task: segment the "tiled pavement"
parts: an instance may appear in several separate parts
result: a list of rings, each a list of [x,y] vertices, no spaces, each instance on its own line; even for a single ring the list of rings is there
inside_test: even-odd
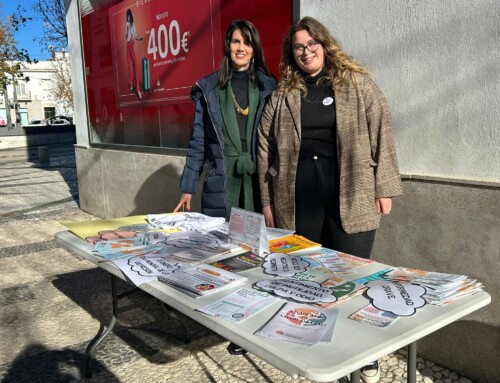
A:
[[[0,381],[4,383],[13,382],[129,382],[133,383],[150,382],[222,382],[309,382],[304,379],[293,379],[253,355],[233,356],[226,351],[228,342],[187,318],[192,341],[187,345],[176,335],[181,333],[179,323],[164,314],[154,301],[148,306],[121,314],[114,332],[109,335],[96,350],[96,358],[92,365],[93,376],[89,380],[84,377],[84,353],[87,345],[99,331],[101,323],[107,325],[110,318],[110,279],[108,274],[87,261],[72,255],[57,245],[53,235],[66,228],[59,222],[77,220],[89,220],[95,218],[79,210],[74,153],[71,145],[49,146],[50,164],[37,163],[36,149],[0,150]],[[466,383],[471,381],[419,357],[417,382]],[[381,362],[382,382],[405,382],[405,349],[384,358]],[[126,299],[131,303],[146,299],[144,292]],[[120,291],[129,288],[123,283],[119,283]]]

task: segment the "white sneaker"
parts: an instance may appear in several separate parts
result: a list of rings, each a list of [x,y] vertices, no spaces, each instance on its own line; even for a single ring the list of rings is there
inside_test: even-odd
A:
[[[365,383],[376,383],[379,381],[380,377],[380,370],[379,366],[378,361],[374,361],[374,362],[361,368],[360,370],[360,374],[361,380]]]
[[[140,91],[141,90],[137,90],[137,95],[139,99],[142,99],[142,95]]]

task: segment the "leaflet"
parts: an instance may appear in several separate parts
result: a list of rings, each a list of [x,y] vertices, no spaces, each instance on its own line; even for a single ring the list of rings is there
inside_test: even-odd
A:
[[[308,260],[314,260],[321,264],[322,267],[326,269],[332,273],[341,274],[349,274],[354,272],[353,267],[347,264],[344,259],[339,252],[331,249],[322,247],[322,248],[317,249],[309,251],[301,252],[300,256]]]
[[[225,220],[223,217],[211,217],[200,213],[190,212],[185,212],[181,213],[161,214],[147,214],[147,220],[150,225],[164,229],[178,229],[183,230],[206,231],[212,230],[224,224]]]
[[[330,341],[333,335],[332,328],[335,324],[339,314],[338,310],[334,308],[326,309],[315,307],[309,305],[292,302],[288,302],[261,328],[255,332],[256,335],[264,337],[308,345],[313,345],[325,341]]]
[[[191,296],[196,297],[209,294],[240,285],[246,281],[247,277],[206,264],[201,264],[197,266],[182,268],[170,274],[158,277],[159,281]]]
[[[373,260],[359,257],[350,254],[344,253],[339,253],[340,256],[344,261],[347,264],[351,267],[354,268],[361,267],[370,264],[374,262]]]
[[[269,249],[271,253],[288,253],[308,249],[317,248],[321,247],[321,245],[306,238],[297,234],[292,234],[287,236],[278,238],[269,241]]]
[[[250,251],[248,251],[242,254],[238,254],[215,262],[209,263],[213,266],[224,269],[229,271],[238,272],[248,270],[257,267],[261,266],[263,262],[262,258]]]
[[[332,289],[334,295],[337,299],[337,301],[330,303],[320,303],[316,305],[319,307],[324,307],[326,308],[335,306],[338,303],[345,300],[350,298],[362,294],[366,290],[366,286],[352,281],[345,280],[336,276],[332,276],[326,280],[321,283],[321,287],[328,287]]]
[[[348,318],[356,321],[366,323],[373,326],[384,328],[389,327],[393,323],[400,317],[390,312],[379,310],[370,304],[350,315]]]
[[[280,299],[264,292],[246,288],[242,288],[211,303],[195,309],[209,315],[223,318],[232,321],[241,321],[251,316],[277,301],[281,300]]]

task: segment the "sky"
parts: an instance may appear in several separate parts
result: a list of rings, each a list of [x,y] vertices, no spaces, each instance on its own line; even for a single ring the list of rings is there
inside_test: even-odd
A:
[[[37,41],[33,41],[33,37],[42,36],[43,32],[43,22],[41,18],[33,9],[34,0],[0,0],[1,7],[0,10],[0,14],[3,21],[8,15],[13,14],[20,3],[26,11],[25,17],[31,17],[34,19],[27,22],[25,26],[21,27],[19,31],[14,35],[17,42],[17,47],[26,49],[32,59],[36,59],[40,61],[48,59],[50,56],[49,52],[42,52],[42,47]]]

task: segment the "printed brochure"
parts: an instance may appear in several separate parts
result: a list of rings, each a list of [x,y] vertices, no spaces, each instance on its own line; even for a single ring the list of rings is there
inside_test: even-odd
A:
[[[399,267],[392,270],[384,276],[384,279],[393,281],[404,282],[408,282],[426,287],[426,292],[422,297],[430,304],[441,306],[451,302],[458,298],[476,293],[484,288],[482,283],[470,278],[465,275],[454,274],[426,271],[408,268]]]
[[[235,272],[239,272],[251,269],[262,265],[263,259],[252,252],[248,250],[247,252],[229,257],[215,262],[212,262],[211,265],[216,267]]]
[[[197,310],[209,315],[223,318],[232,321],[241,321],[251,316],[272,304],[280,299],[264,292],[246,288],[242,288],[207,305],[197,308]]]
[[[376,308],[369,304],[356,312],[350,315],[349,318],[356,321],[366,323],[373,326],[384,328],[389,327],[393,323],[400,317],[390,312],[380,310]]]
[[[321,303],[317,304],[318,307],[322,307],[327,308],[335,306],[337,303],[341,302],[350,298],[362,294],[366,290],[366,286],[362,284],[340,278],[336,276],[333,276],[328,279],[322,282],[321,285],[323,287],[329,287],[334,291],[334,295],[337,299],[337,301],[332,303]]]
[[[322,342],[330,342],[333,335],[333,328],[340,312],[334,308],[326,309],[315,307],[310,305],[292,302],[288,302],[262,327],[254,334],[264,337],[298,343],[308,345],[313,345]]]
[[[327,269],[330,273],[341,274],[349,274],[354,272],[352,266],[348,264],[345,260],[341,255],[344,254],[328,248],[323,247],[311,250],[306,250],[300,253],[300,256],[305,259],[317,261],[322,267],[322,268]]]
[[[201,264],[194,267],[188,267],[180,269],[170,274],[158,277],[158,281],[177,289],[182,292],[193,297],[197,297],[206,295],[230,288],[238,286],[246,281],[247,277],[206,264]]]
[[[269,241],[269,247],[270,253],[288,253],[308,249],[317,248],[322,246],[318,243],[311,241],[304,237],[296,234],[292,234],[286,236],[275,239]]]

